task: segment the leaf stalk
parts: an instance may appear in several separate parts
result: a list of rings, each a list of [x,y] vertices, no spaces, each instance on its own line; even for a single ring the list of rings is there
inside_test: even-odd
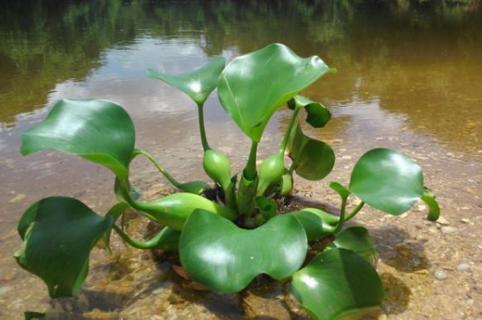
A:
[[[174,186],[179,189],[181,189],[181,183],[174,178],[169,172],[162,167],[162,166],[151,154],[144,150],[140,149],[135,149],[133,153],[132,159],[139,155],[143,156],[151,162],[162,175]]]
[[[283,138],[282,142],[280,146],[280,152],[285,153],[288,144],[289,138],[292,134],[293,129],[294,129],[297,118],[299,113],[302,108],[300,107],[296,107],[292,114],[287,130]]]
[[[198,113],[198,117],[199,127],[202,145],[204,151],[205,151],[211,148],[210,147],[207,140],[204,117],[204,103],[200,103],[197,105]]]
[[[257,152],[258,142],[257,142],[253,140],[251,146],[248,160],[246,166],[244,170],[244,176],[249,180],[253,180],[255,179],[257,175],[256,164]]]
[[[364,206],[365,205],[365,201],[364,203],[363,201],[359,203],[352,211],[344,220],[344,222],[351,220]]]
[[[145,241],[140,241],[132,238],[124,232],[121,228],[114,224],[113,228],[120,237],[127,243],[133,247],[139,249],[153,249],[162,247],[169,248],[173,245],[166,243],[166,236],[168,230],[165,226],[159,233],[149,240]]]

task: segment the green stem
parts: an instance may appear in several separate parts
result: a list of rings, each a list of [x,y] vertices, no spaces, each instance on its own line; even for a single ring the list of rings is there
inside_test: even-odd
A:
[[[280,147],[280,152],[285,153],[289,139],[292,133],[292,131],[296,122],[297,117],[299,113],[302,108],[299,108],[299,107],[294,110],[288,126],[287,131],[286,131],[281,144]]]
[[[151,249],[158,248],[166,242],[166,237],[168,230],[167,228],[163,228],[160,232],[151,239],[146,241],[142,241],[136,240],[132,238],[124,232],[121,228],[114,224],[113,228],[120,237],[127,243],[133,247],[139,249]]]
[[[298,158],[292,159],[292,162],[288,170],[288,171],[291,175],[297,168],[301,157],[296,157]],[[308,139],[304,139],[301,143],[297,149],[299,150],[298,153],[301,154],[306,146],[309,140]]]
[[[344,220],[344,222],[351,220],[363,207],[365,203],[363,201],[359,203],[352,211]]]
[[[164,175],[169,182],[176,187],[179,188],[181,187],[181,183],[176,180],[170,173],[165,170],[153,156],[146,151],[145,151],[141,149],[135,149],[133,153],[133,158],[139,155],[143,156],[147,159],[157,168],[160,173]]]
[[[288,173],[292,176],[294,171],[296,168],[295,164],[296,163],[292,162],[288,170]]]
[[[347,198],[343,197],[342,200],[341,206],[339,219],[334,231],[332,232],[335,234],[341,231],[342,228],[345,221],[346,207],[347,202]]]
[[[206,133],[204,121],[204,113],[203,108],[204,104],[198,104],[198,115],[199,127],[202,145],[204,151],[205,151],[211,148],[210,147],[208,143]]]
[[[440,207],[438,203],[435,198],[435,195],[430,192],[426,190],[423,194],[421,198],[429,208],[429,212],[426,218],[430,221],[437,221],[440,215]]]
[[[116,180],[116,185],[118,182],[118,186],[116,186],[121,193],[124,200],[133,208],[141,212],[142,215],[153,221],[156,221],[155,217],[154,217],[150,214],[146,213],[146,210],[149,210],[149,206],[148,206],[142,201],[138,201],[132,198],[130,193],[129,190],[129,183],[128,179],[123,179],[125,180]],[[124,221],[121,221],[122,227],[124,227]]]
[[[256,167],[256,159],[258,142],[252,141],[251,147],[248,160],[245,168],[243,171],[242,176],[240,180],[239,187],[237,193],[237,200],[238,212],[246,217],[250,218],[255,208],[255,203],[256,193],[258,182],[257,172]]]
[[[243,172],[246,179],[250,180],[254,180],[255,179],[257,175],[256,166],[256,162],[257,152],[258,142],[254,141],[252,141],[251,147],[248,160],[245,168]]]

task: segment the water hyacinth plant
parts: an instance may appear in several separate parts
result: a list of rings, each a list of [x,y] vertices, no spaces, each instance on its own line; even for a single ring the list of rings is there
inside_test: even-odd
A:
[[[201,142],[204,154],[202,167],[214,183],[199,181],[179,182],[162,167],[153,156],[135,146],[135,130],[132,120],[120,105],[106,100],[62,100],[56,103],[45,119],[22,135],[21,153],[25,155],[44,150],[55,150],[81,157],[110,169],[115,177],[114,190],[118,200],[106,214],[99,215],[77,199],[65,197],[49,197],[32,204],[21,217],[17,230],[24,243],[15,256],[20,266],[39,277],[45,282],[52,298],[76,295],[88,273],[90,252],[98,241],[107,242],[114,231],[128,244],[139,249],[160,249],[178,252],[182,266],[192,279],[217,292],[238,292],[244,289],[260,274],[265,274],[278,281],[288,282],[291,292],[313,318],[326,320],[361,316],[379,306],[384,296],[382,283],[373,265],[376,251],[367,229],[360,226],[345,227],[345,222],[351,220],[366,204],[390,215],[399,215],[407,211],[420,199],[429,205],[428,220],[438,219],[439,209],[434,196],[425,188],[421,168],[406,156],[384,147],[368,151],[355,163],[349,183],[331,182],[330,186],[341,198],[339,216],[314,208],[281,213],[275,200],[289,195],[293,187],[294,173],[308,180],[320,180],[329,174],[335,164],[335,154],[329,145],[306,135],[300,125],[300,111],[305,110],[307,123],[314,128],[323,128],[332,116],[322,104],[297,94],[332,70],[318,57],[301,58],[283,44],[272,44],[262,49],[236,58],[226,65],[223,57],[216,57],[194,72],[178,75],[169,75],[150,70],[148,76],[162,81],[182,91],[192,99],[197,107]],[[216,88],[223,108],[251,141],[249,157],[241,173],[233,173],[228,156],[210,146],[204,125],[203,108],[205,101]],[[147,158],[180,191],[153,201],[145,201],[133,196],[129,166],[132,160],[138,156]],[[266,126],[274,113],[284,106],[292,110],[291,119],[277,151],[257,165],[257,149]],[[147,241],[133,240],[117,223],[128,208],[133,208],[140,215],[163,226],[160,232]],[[311,245],[320,242],[328,244],[311,261],[306,255]],[[356,197],[361,201],[353,210],[347,212],[348,197]],[[206,195],[213,190],[221,195],[214,200]]]

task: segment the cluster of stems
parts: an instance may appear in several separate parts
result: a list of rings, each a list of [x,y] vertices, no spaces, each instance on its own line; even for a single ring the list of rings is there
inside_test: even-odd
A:
[[[239,183],[235,177],[224,183],[217,181],[224,193],[224,204],[234,210],[238,215],[237,219],[238,224],[247,227],[252,227],[260,224],[260,220],[256,218],[256,198],[260,196],[256,191],[258,186],[257,156],[258,142],[253,140],[251,145],[248,159],[244,168]],[[174,178],[152,155],[145,151],[140,149],[136,149],[132,157],[142,156],[149,160],[166,179],[175,187],[182,189],[183,184]],[[344,222],[353,218],[362,208],[365,203],[362,202],[347,214],[346,209],[347,201],[346,197],[342,197],[340,215],[332,229],[333,233],[339,232],[342,228]],[[297,122],[297,118],[302,108],[297,105],[294,109],[286,131],[279,146],[279,154],[284,155],[286,152],[290,138],[296,128]],[[198,118],[201,141],[204,152],[212,150],[208,142],[205,126],[204,115],[204,104],[201,103],[197,105],[198,111]],[[129,183],[127,179],[119,183],[123,192],[123,196],[133,208],[143,211],[147,209],[145,204],[132,198],[129,192]],[[296,167],[297,163],[293,161],[288,169],[284,169],[291,176]],[[153,239],[147,246],[154,243],[156,239]]]

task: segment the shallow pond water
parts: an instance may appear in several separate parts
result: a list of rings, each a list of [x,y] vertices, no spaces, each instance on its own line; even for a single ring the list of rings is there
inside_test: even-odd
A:
[[[339,72],[324,77],[303,93],[311,98],[322,102],[332,110],[333,118],[327,127],[310,133],[332,144],[337,154],[336,168],[325,181],[310,183],[297,179],[296,197],[336,204],[336,197],[327,190],[327,182],[336,179],[347,182],[353,164],[364,151],[377,146],[391,147],[411,156],[424,168],[426,184],[437,194],[443,208],[444,221],[435,225],[424,221],[423,205],[418,205],[406,216],[392,218],[366,209],[355,222],[367,224],[381,253],[379,267],[387,292],[387,298],[379,317],[393,319],[476,319],[481,317],[482,180],[482,4],[478,1],[420,1],[289,1],[98,1],[64,1],[61,5],[53,1],[4,1],[0,6],[0,319],[21,319],[25,310],[57,310],[63,319],[165,319],[238,319],[248,316],[284,319],[302,317],[286,305],[283,287],[276,287],[273,294],[263,288],[263,280],[241,295],[199,294],[172,274],[170,264],[155,262],[149,254],[130,251],[121,257],[122,245],[116,242],[117,253],[112,258],[95,251],[89,281],[79,299],[58,303],[51,302],[42,283],[19,268],[12,257],[20,242],[15,229],[18,219],[29,203],[50,195],[76,196],[101,213],[114,203],[112,192],[113,176],[104,169],[81,160],[52,152],[25,157],[19,156],[20,134],[44,117],[54,102],[62,98],[106,98],[119,102],[129,111],[136,125],[137,144],[153,153],[168,168],[182,179],[205,178],[201,170],[201,152],[194,106],[186,96],[144,75],[148,68],[175,73],[192,70],[213,56],[222,55],[229,59],[273,42],[285,43],[301,56],[318,55]],[[233,156],[235,166],[239,170],[246,159],[249,143],[224,112],[213,94],[206,106],[208,135],[215,146]],[[165,181],[145,162],[135,161],[133,181],[152,195],[165,191]],[[281,132],[287,125],[288,113],[281,111],[272,119],[259,153],[264,156],[276,148]]]

